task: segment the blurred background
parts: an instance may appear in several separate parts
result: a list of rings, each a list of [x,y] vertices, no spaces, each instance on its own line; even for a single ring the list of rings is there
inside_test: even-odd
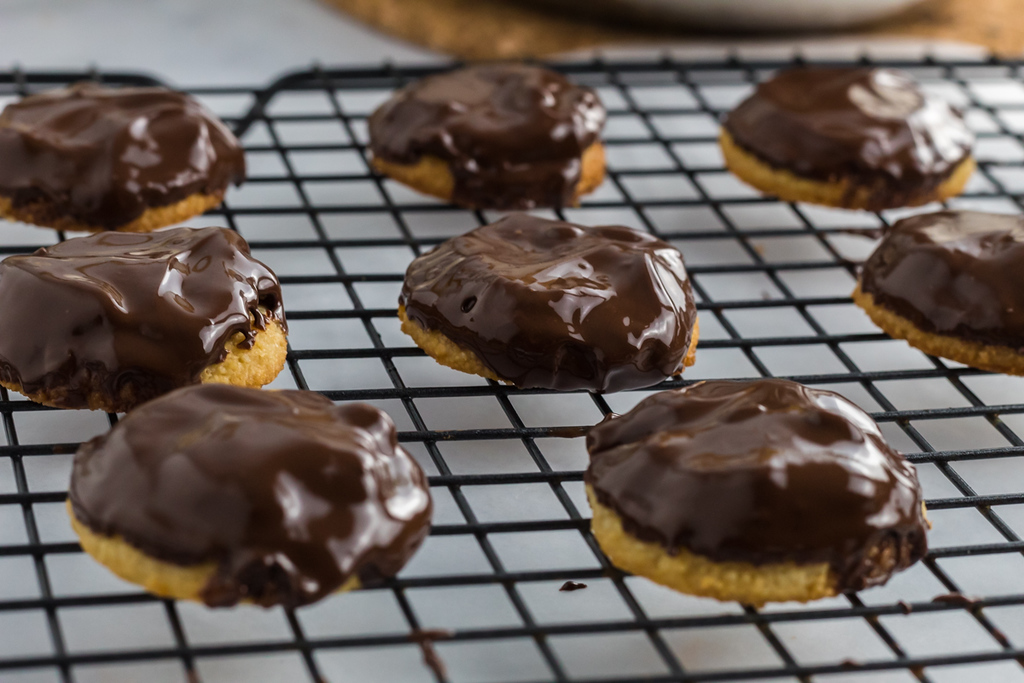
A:
[[[103,69],[149,70],[180,86],[261,82],[285,70],[311,64],[374,64],[386,59],[404,63],[424,63],[448,58],[477,59],[550,56],[583,50],[720,49],[755,47],[764,50],[858,44],[908,50],[937,43],[973,45],[1007,56],[1024,51],[1024,29],[1019,0],[669,0],[149,0],[0,0],[0,63],[4,68],[51,69],[91,65]]]

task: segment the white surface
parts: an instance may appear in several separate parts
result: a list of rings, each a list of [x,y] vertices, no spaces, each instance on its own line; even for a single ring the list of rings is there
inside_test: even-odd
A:
[[[386,59],[408,63],[440,59],[438,55],[375,33],[315,0],[177,0],[173,2],[145,0],[0,0],[0,70],[18,65],[25,69],[80,69],[90,65],[105,70],[149,71],[176,85],[262,84],[285,70],[307,67],[316,60],[326,64],[377,64]]]

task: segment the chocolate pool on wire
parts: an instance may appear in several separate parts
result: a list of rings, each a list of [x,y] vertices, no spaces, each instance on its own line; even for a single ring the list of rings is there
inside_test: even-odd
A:
[[[447,370],[426,356],[400,331],[395,304],[407,264],[439,242],[496,218],[497,213],[464,211],[424,198],[370,172],[366,156],[366,116],[397,87],[432,71],[424,68],[317,69],[292,73],[267,86],[190,89],[233,127],[246,147],[250,178],[220,209],[188,223],[236,228],[282,279],[291,329],[288,368],[272,387],[313,389],[336,401],[368,401],[388,411],[397,420],[401,440],[429,473],[437,511],[429,539],[409,567],[385,585],[336,597],[296,611],[243,608],[218,610],[157,599],[107,574],[78,549],[63,509],[71,456],[78,443],[107,430],[117,416],[48,410],[5,392],[0,397],[4,429],[0,457],[0,681],[37,681],[466,681],[1021,680],[1024,651],[1024,382],[929,357],[879,332],[849,300],[857,266],[873,248],[872,232],[907,212],[854,213],[775,201],[758,196],[724,170],[716,142],[718,117],[748,93],[752,83],[789,62],[727,60],[692,63],[664,59],[644,62],[589,61],[556,65],[575,81],[596,87],[608,108],[608,179],[577,208],[540,214],[588,224],[622,224],[651,232],[682,249],[696,290],[702,335],[695,366],[657,390],[711,378],[777,376],[840,392],[872,414],[890,442],[918,466],[933,524],[928,558],[881,588],[803,605],[787,603],[756,609],[678,595],[612,568],[591,538],[582,480],[585,429],[610,412],[625,412],[655,389],[600,395],[521,390]],[[1024,83],[1017,63],[928,60],[894,63],[967,112],[981,171],[951,207],[1019,213],[1024,192]],[[86,78],[117,85],[157,83],[145,75],[90,72],[38,73],[0,73],[0,101]],[[0,225],[0,254],[24,253],[66,237],[39,228]],[[586,590],[558,591],[567,581],[586,584]]]

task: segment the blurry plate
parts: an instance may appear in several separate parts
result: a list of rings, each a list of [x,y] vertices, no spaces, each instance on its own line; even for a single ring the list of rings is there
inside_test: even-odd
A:
[[[668,21],[683,26],[751,31],[802,30],[840,28],[861,24],[880,19],[923,1],[921,0],[530,0],[535,4],[560,5],[584,12],[610,13],[621,18],[628,18],[647,23]]]

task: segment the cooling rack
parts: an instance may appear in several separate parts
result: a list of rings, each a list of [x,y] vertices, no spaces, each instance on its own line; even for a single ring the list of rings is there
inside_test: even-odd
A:
[[[426,68],[322,69],[291,73],[263,88],[229,87],[192,90],[235,129],[246,146],[251,178],[217,210],[191,223],[236,228],[281,277],[291,330],[287,369],[273,386],[315,389],[337,401],[371,401],[395,417],[403,441],[429,473],[437,510],[431,536],[409,566],[394,581],[297,610],[216,609],[156,599],[115,578],[80,552],[62,508],[72,453],[79,442],[108,429],[116,415],[48,410],[0,390],[0,681],[32,681],[488,681],[1024,681],[1024,380],[992,375],[922,354],[879,333],[849,300],[857,264],[871,251],[874,231],[906,212],[852,213],[764,199],[725,173],[715,142],[718,117],[770,71],[792,62],[727,59],[687,62],[667,58],[651,61],[585,61],[557,65],[574,79],[598,88],[608,108],[608,178],[598,192],[557,215],[583,224],[619,223],[651,231],[684,251],[699,300],[701,335],[697,365],[664,388],[712,377],[783,376],[841,392],[874,414],[893,444],[918,465],[934,526],[929,557],[882,588],[805,605],[786,604],[757,609],[679,595],[610,567],[590,535],[582,483],[584,430],[608,413],[628,410],[651,390],[605,395],[518,390],[442,368],[400,334],[395,303],[407,262],[439,242],[497,217],[435,203],[371,173],[366,162],[366,116],[392,89],[429,72]],[[895,63],[964,110],[977,135],[980,171],[955,206],[1019,213],[1024,192],[1024,84],[1018,63],[933,58]],[[117,84],[157,83],[149,76],[121,73],[34,73],[0,72],[0,101],[85,78]],[[27,252],[65,236],[9,223],[0,227],[0,254]],[[585,590],[560,591],[567,580],[587,584]]]

